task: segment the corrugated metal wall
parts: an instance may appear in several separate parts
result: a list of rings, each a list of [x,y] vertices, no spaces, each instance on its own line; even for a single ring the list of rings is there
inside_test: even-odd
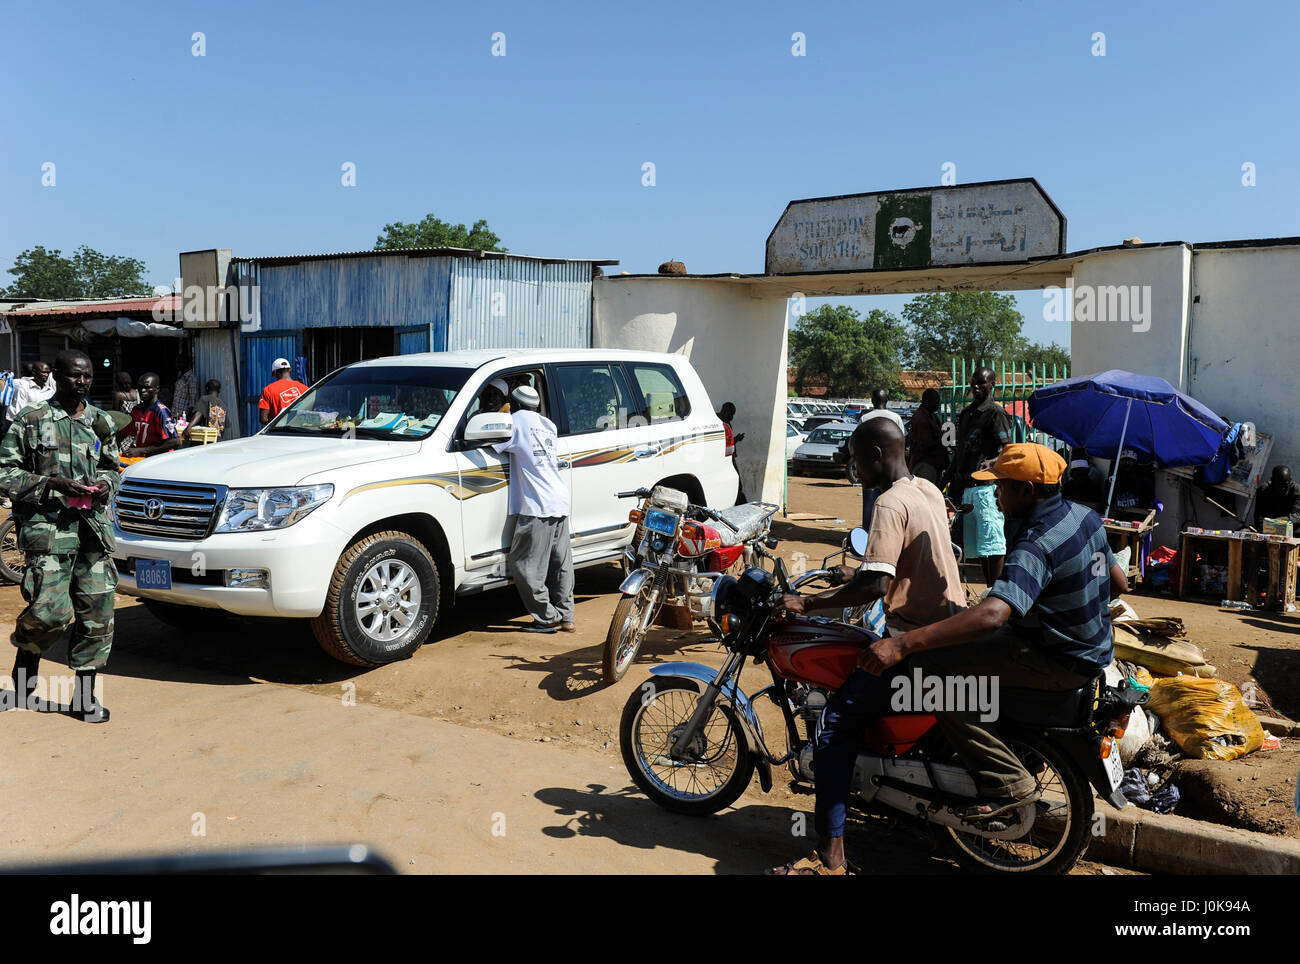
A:
[[[590,262],[548,263],[508,259],[477,260],[457,258],[452,269],[450,320],[442,342],[435,336],[434,349],[590,347],[591,341],[591,290],[592,268]]]
[[[241,394],[247,389],[237,383],[236,372],[239,332],[235,329],[232,341],[232,329],[203,329],[195,332],[193,342],[195,371],[201,393],[207,380],[215,378],[222,382],[221,395],[228,408],[225,439],[239,438],[245,434],[241,427],[243,420],[244,407]]]
[[[443,257],[414,258],[399,254],[388,257],[344,258],[285,265],[261,265],[261,330],[299,330],[311,327],[400,327],[431,323],[438,332],[446,329],[451,259]]]
[[[276,359],[282,357],[293,363],[302,353],[302,340],[300,331],[290,332],[267,332],[244,334],[242,343],[243,363],[241,367],[242,389],[240,412],[244,422],[244,435],[252,435],[260,429],[260,420],[257,409],[257,403],[262,391],[271,381],[271,366]]]

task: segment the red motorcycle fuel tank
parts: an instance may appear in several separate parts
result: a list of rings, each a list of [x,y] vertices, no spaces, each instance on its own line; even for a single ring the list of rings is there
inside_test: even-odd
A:
[[[778,626],[769,639],[768,658],[778,674],[783,677],[832,691],[838,689],[853,671],[862,652],[876,638],[861,628],[827,620],[816,620],[804,616],[790,615]],[[889,713],[869,721],[863,743],[870,752],[883,755],[894,755],[906,752],[937,723],[934,715],[914,713],[905,714]]]
[[[768,658],[780,676],[833,691],[852,673],[863,650],[876,638],[861,628],[838,622],[797,615],[791,615],[777,625],[769,638]]]
[[[734,545],[712,550],[705,559],[705,570],[715,572],[726,572],[740,557],[744,549],[744,545]]]

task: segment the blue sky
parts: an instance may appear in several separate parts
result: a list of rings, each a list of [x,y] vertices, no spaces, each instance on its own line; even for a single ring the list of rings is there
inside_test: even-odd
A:
[[[244,3],[22,4],[6,0],[0,20],[7,43],[0,65],[0,266],[35,243],[70,251],[80,244],[145,260],[151,283],[170,282],[181,250],[228,246],[243,256],[368,249],[385,222],[435,215],[459,223],[485,218],[513,252],[563,257],[619,258],[619,269],[643,273],[674,257],[694,272],[762,271],[765,238],[789,199],[939,184],[941,164],[953,162],[959,183],[1034,175],[1066,214],[1070,249],[1117,243],[1123,238],[1201,241],[1300,234],[1300,153],[1297,149],[1294,48],[1300,17],[1293,5],[1184,3],[493,3]],[[1066,327],[1041,321],[1041,295],[1023,297],[1031,338],[1067,341]],[[342,163],[356,164],[356,187],[340,185]],[[492,57],[492,33],[505,33],[506,56]],[[642,163],[656,164],[656,186],[642,186]],[[806,57],[790,54],[795,31],[806,35]],[[55,163],[55,187],[40,184],[44,162]],[[1257,186],[1240,183],[1245,162],[1256,165]],[[194,32],[205,33],[205,57],[192,56]],[[1105,32],[1106,56],[1092,56],[1096,31]]]

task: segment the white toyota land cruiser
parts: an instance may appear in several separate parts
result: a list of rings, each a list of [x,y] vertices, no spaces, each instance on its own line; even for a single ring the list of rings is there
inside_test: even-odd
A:
[[[119,591],[140,597],[156,616],[174,625],[192,624],[208,608],[246,616],[309,618],[320,645],[334,658],[360,665],[376,665],[411,656],[428,638],[440,608],[461,596],[506,584],[508,461],[490,446],[511,435],[501,387],[533,386],[559,431],[560,455],[572,496],[570,527],[575,568],[618,559],[634,532],[621,492],[664,482],[687,493],[693,503],[726,507],[734,502],[739,480],[725,451],[724,430],[696,373],[683,356],[616,350],[469,351],[404,355],[353,364],[320,381],[254,437],[181,450],[135,463],[124,475],[115,515]]]

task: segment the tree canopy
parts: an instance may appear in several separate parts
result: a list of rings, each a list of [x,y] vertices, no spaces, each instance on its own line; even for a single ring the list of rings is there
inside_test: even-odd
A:
[[[903,308],[903,314],[909,323],[913,342],[911,357],[906,359],[914,368],[928,370],[948,370],[953,358],[990,362],[1002,360],[1041,365],[1069,366],[1070,351],[1054,342],[1049,345],[1032,343],[1022,335],[1023,320],[1013,295],[1007,293],[962,291],[922,294],[911,299]]]
[[[375,244],[375,250],[383,250],[425,247],[450,247],[503,252],[508,250],[500,244],[500,239],[488,226],[486,220],[480,219],[468,228],[463,224],[452,224],[443,221],[429,213],[418,223],[397,222],[385,225]]]
[[[2,293],[6,298],[26,297],[55,300],[85,298],[146,297],[153,292],[144,279],[145,263],[135,258],[104,254],[82,244],[70,257],[65,257],[59,249],[48,249],[38,245],[19,254],[7,272],[16,278]]]
[[[829,395],[836,397],[864,396],[876,388],[885,388],[892,395],[900,394],[900,354],[906,335],[903,325],[895,315],[873,308],[865,318],[850,306],[823,304],[799,320],[789,335],[791,365],[796,366],[796,390],[803,395],[806,385],[825,384]]]

